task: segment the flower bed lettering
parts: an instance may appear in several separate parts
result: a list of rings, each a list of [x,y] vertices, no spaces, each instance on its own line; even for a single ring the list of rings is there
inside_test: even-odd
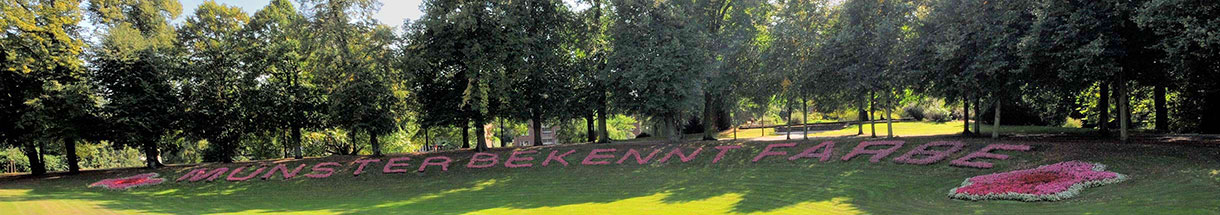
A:
[[[423,158],[407,156],[380,158],[361,158],[349,163],[325,162],[314,164],[281,164],[269,165],[259,164],[234,168],[193,168],[177,178],[176,182],[210,182],[227,175],[226,180],[236,182],[245,181],[253,178],[270,179],[277,175],[286,180],[302,175],[308,178],[328,178],[336,174],[350,171],[352,176],[359,177],[367,172],[379,169],[382,174],[398,174],[412,171],[419,172],[432,171],[447,172],[455,160],[449,156],[440,155]],[[484,152],[473,153],[458,166],[469,169],[506,168],[534,168],[547,167],[555,163],[562,168],[574,163],[586,166],[611,165],[639,165],[668,163],[672,158],[681,163],[694,162],[700,157],[703,147],[677,147],[673,148],[626,149],[602,148],[589,149],[582,157],[570,157],[578,151],[571,149],[541,152],[535,149],[513,151],[501,154]],[[749,163],[764,161],[797,161],[803,159],[815,159],[819,162],[830,162],[835,152],[835,141],[826,141],[813,146],[803,147],[795,143],[776,143],[763,146],[762,150],[750,156],[736,156],[740,158],[749,159]],[[965,144],[957,141],[935,141],[920,145],[891,160],[896,163],[922,165],[929,165],[946,159],[964,148]],[[1008,159],[1007,155],[995,154],[999,151],[1029,151],[1029,145],[991,144],[952,161],[950,166],[990,169],[993,165],[981,159]],[[840,162],[847,162],[858,156],[869,155],[868,162],[877,163],[895,153],[904,146],[905,141],[864,141],[855,146],[849,153],[839,158]],[[713,147],[716,152],[715,156],[700,162],[718,163],[733,153],[747,153],[741,145],[723,145]]]
[[[103,187],[107,189],[118,190],[123,190],[135,187],[155,185],[160,184],[166,180],[161,178],[155,178],[159,175],[156,173],[146,173],[122,178],[108,179],[103,180],[90,184],[89,187]]]

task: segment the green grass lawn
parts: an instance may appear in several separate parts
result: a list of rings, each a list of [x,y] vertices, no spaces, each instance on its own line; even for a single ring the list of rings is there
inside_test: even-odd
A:
[[[574,165],[509,169],[502,166],[473,171],[464,167],[471,152],[446,152],[456,160],[449,171],[382,175],[379,165],[368,167],[374,172],[353,178],[350,168],[326,179],[293,178],[236,182],[173,182],[125,191],[111,191],[85,186],[101,179],[143,173],[143,169],[94,171],[72,176],[55,176],[38,180],[0,177],[0,214],[437,214],[872,214],[988,214],[1014,212],[1034,214],[1053,213],[1092,214],[1220,214],[1220,150],[1215,144],[1186,146],[1158,143],[1117,144],[1112,141],[1071,138],[958,139],[954,137],[901,137],[908,145],[879,163],[869,163],[866,156],[844,162],[836,159],[823,163],[808,159],[790,161],[775,156],[752,164],[749,160],[771,142],[692,142],[675,145],[652,142],[565,145],[536,148],[544,155],[535,156],[535,166],[550,150],[578,149],[566,159]],[[1075,198],[1059,202],[967,201],[948,199],[946,193],[969,177],[1054,163],[1071,160],[1099,162],[1109,166],[1107,170],[1129,175],[1131,179],[1122,183],[1087,189]],[[671,161],[666,164],[585,166],[578,165],[590,148],[617,148],[616,159],[628,148],[673,147],[677,146],[706,148],[695,160],[685,163]],[[1034,144],[1033,152],[1007,152],[1011,159],[994,161],[995,169],[977,169],[950,167],[947,160],[960,157],[989,143]],[[889,161],[919,144],[948,139],[965,141],[968,147],[943,161],[926,166],[899,164]],[[746,147],[728,154],[718,164],[709,163],[716,153],[710,146],[738,144]],[[862,138],[836,138],[835,156],[844,156]],[[182,175],[187,168],[173,167],[156,170],[170,180]],[[307,165],[327,161],[350,162],[358,157],[307,158]],[[795,153],[826,139],[802,142],[788,153]],[[508,149],[498,149],[503,161]],[[211,163],[208,167],[225,166]]]
[[[954,135],[963,133],[963,122],[952,121],[954,122],[937,123],[935,122],[895,122],[893,132],[896,137],[931,136],[944,135]],[[1058,127],[1036,126],[1000,126],[1000,134],[1004,135],[1023,134],[1080,134],[1090,132],[1095,130],[1089,129]],[[811,137],[833,137],[856,136],[859,131],[857,126],[853,125],[839,130],[821,132],[808,134]],[[877,136],[885,136],[888,131],[888,125],[882,121],[875,124]],[[864,124],[863,127],[864,134],[871,136],[873,129],[873,124]],[[991,125],[985,125],[980,128],[982,133],[989,135],[993,128]]]
[[[933,136],[948,135],[957,135],[962,133],[962,122],[940,122],[894,122],[894,136],[901,137]],[[1096,131],[1091,129],[1042,126],[1000,126],[1000,134],[1005,135],[1030,134],[1085,134]],[[737,139],[745,139],[782,135],[776,133],[774,128],[758,128],[754,129],[743,129],[737,130]],[[855,137],[859,129],[854,125],[837,130],[817,132],[811,131],[810,137]],[[888,128],[886,123],[879,121],[876,125],[877,136],[885,136]],[[717,137],[721,139],[733,139],[733,130],[719,132]],[[985,125],[980,128],[985,136],[989,134],[994,128],[990,125]],[[872,124],[865,124],[863,128],[866,135],[872,136]],[[700,135],[692,134],[686,139],[697,140]],[[648,140],[661,140],[664,138],[653,138]]]
[[[717,138],[722,139],[733,139],[735,134],[738,139],[758,138],[756,137],[772,136],[777,135],[774,128],[757,128],[753,129],[738,129],[734,135],[734,130],[729,130],[718,133]]]

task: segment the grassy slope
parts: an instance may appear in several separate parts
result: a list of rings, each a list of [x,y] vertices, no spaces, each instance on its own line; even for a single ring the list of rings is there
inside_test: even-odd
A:
[[[383,175],[378,172],[352,177],[351,168],[327,179],[254,180],[246,182],[173,183],[124,191],[108,191],[84,186],[103,178],[131,175],[145,170],[123,170],[90,172],[82,175],[38,180],[0,178],[0,210],[5,214],[80,214],[147,213],[191,214],[207,213],[334,214],[566,214],[590,212],[621,214],[916,214],[1028,212],[1123,214],[1220,214],[1220,149],[1210,146],[1181,146],[1162,144],[1115,144],[1104,141],[1060,139],[1006,139],[998,142],[1036,144],[1033,153],[1007,153],[1015,156],[987,170],[949,167],[946,161],[926,166],[894,164],[887,159],[873,165],[864,157],[845,162],[834,160],[823,164],[812,160],[787,161],[776,156],[753,164],[748,161],[768,143],[714,142],[685,143],[685,147],[742,144],[747,148],[728,154],[719,164],[709,164],[716,151],[708,148],[689,164],[672,161],[666,164],[589,166],[557,166],[511,169],[500,166],[479,171],[454,166],[450,171]],[[1131,175],[1132,181],[1085,190],[1079,197],[1060,202],[964,201],[947,199],[946,193],[967,177],[1069,160],[1085,160],[1108,164],[1109,170]],[[652,143],[620,143],[605,145],[573,145],[537,148],[544,155],[554,149],[579,149],[566,160],[578,164],[590,148],[641,148],[675,146]],[[896,157],[920,144],[954,137],[903,138],[910,144],[888,158]],[[960,139],[970,144],[951,159],[995,141],[987,139]],[[861,139],[838,139],[835,155],[842,156]],[[158,171],[167,178],[177,178],[185,168],[165,168]],[[326,160],[351,162],[355,156],[307,159],[309,165]],[[457,165],[466,164],[467,152],[450,152]],[[794,151],[801,150],[824,140],[803,141]]]
[[[961,122],[952,122],[939,123],[931,122],[894,122],[894,134],[898,137],[902,137],[948,135],[954,135],[959,134],[963,131]],[[1000,133],[1005,135],[1022,134],[1078,134],[1091,132],[1095,130],[1090,129],[1057,127],[1035,126],[1000,126]],[[855,125],[851,125],[842,129],[829,131],[815,132],[811,132],[810,137],[845,137],[854,136],[858,133],[858,129]],[[761,129],[742,129],[737,131],[737,135],[738,139],[745,139],[779,135],[775,133],[774,128],[763,128]],[[875,125],[878,136],[885,136],[887,131],[888,126],[885,122],[880,122]],[[719,132],[718,138],[725,139],[729,139],[733,138],[733,130]],[[981,127],[982,131],[985,135],[989,135],[993,128],[990,124]],[[863,128],[866,135],[871,134],[872,130],[872,125],[866,123]],[[687,135],[692,137],[699,135]]]
[[[930,122],[894,122],[894,136],[921,136],[950,135],[959,134],[964,131],[962,122],[955,122],[938,123]],[[1091,129],[1037,126],[1000,126],[1000,133],[1005,135],[1018,134],[1073,134],[1086,133],[1092,131]],[[838,130],[815,133],[810,134],[811,137],[839,137],[856,135],[859,131],[857,126],[853,125],[842,129]],[[888,131],[888,125],[883,122],[875,123],[876,129],[877,136],[885,136]],[[863,128],[865,135],[872,135],[873,124],[864,124]],[[993,126],[989,125],[985,125],[980,128],[982,133],[988,135],[993,130]]]
[[[740,139],[744,139],[761,137],[766,136],[772,136],[776,135],[774,128],[757,128],[755,129],[740,129],[736,131],[736,137]],[[718,133],[717,138],[724,139],[733,139],[735,134],[733,130],[721,131],[723,132]]]

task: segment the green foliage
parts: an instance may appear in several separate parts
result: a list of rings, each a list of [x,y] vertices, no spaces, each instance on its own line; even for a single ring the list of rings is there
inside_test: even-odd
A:
[[[20,149],[16,148],[5,147],[3,151],[0,151],[0,169],[4,170],[2,172],[8,173],[13,172],[29,172],[30,164],[27,158]]]
[[[948,167],[945,160],[931,165],[904,165],[888,161],[921,144],[941,140],[945,137],[903,138],[907,145],[889,156],[884,162],[870,163],[859,158],[849,161],[819,162],[815,159],[788,160],[774,155],[753,163],[749,161],[772,142],[720,143],[702,142],[681,147],[706,147],[689,163],[670,162],[646,165],[601,165],[537,166],[549,151],[577,151],[567,158],[574,163],[594,149],[615,149],[618,155],[631,148],[647,155],[656,144],[643,143],[565,145],[540,149],[531,168],[506,168],[501,165],[484,170],[451,166],[446,173],[380,174],[377,170],[385,161],[370,164],[359,177],[341,174],[322,179],[294,178],[286,181],[166,183],[124,192],[99,191],[81,185],[115,176],[109,174],[85,175],[38,181],[30,180],[6,181],[0,195],[19,201],[5,202],[0,208],[39,213],[57,213],[56,205],[79,205],[84,214],[133,213],[196,213],[204,210],[216,213],[248,213],[252,211],[277,211],[312,214],[335,214],[358,213],[381,214],[403,213],[408,214],[570,214],[574,211],[596,211],[608,214],[730,214],[734,213],[817,214],[825,213],[862,214],[967,214],[979,211],[1019,211],[1040,214],[1127,213],[1150,214],[1209,214],[1217,211],[1217,170],[1214,164],[1220,160],[1208,153],[1181,153],[1181,147],[1168,144],[1111,144],[1098,140],[1080,140],[1047,142],[1033,141],[1038,153],[996,152],[1009,155],[1008,160],[991,160],[997,167],[985,170]],[[944,193],[965,178],[1064,161],[1053,154],[1106,164],[1113,171],[1141,175],[1140,179],[1088,190],[1075,199],[1051,203],[1023,203],[1007,201],[963,201],[946,198]],[[827,140],[836,142],[834,153],[841,156],[862,140],[853,138],[836,138],[794,142],[796,147],[771,149],[792,154]],[[948,158],[962,157],[988,144],[1003,144],[1012,142],[962,138],[967,147]],[[727,153],[717,164],[710,164],[715,155],[709,148],[729,144],[743,147]],[[423,156],[446,155],[456,159],[452,165],[465,164],[474,152],[448,152]],[[346,164],[365,157],[334,157],[307,160],[299,163],[337,162]],[[165,178],[181,175],[188,167],[175,167],[157,171]],[[1138,202],[1158,202],[1155,208],[1137,204],[1115,204],[1114,198]],[[149,170],[116,170],[115,175],[135,175]],[[210,166],[234,168],[250,164],[214,164]],[[799,187],[829,187],[834,189],[795,189]],[[498,152],[502,163],[508,152]],[[187,199],[173,204],[155,204]],[[413,155],[411,164],[420,162]]]
[[[1220,2],[1210,1],[1164,0],[1145,0],[1142,5],[1138,4],[1130,5],[1130,9],[1134,10],[1132,20],[1142,29],[1151,33],[1157,39],[1146,45],[1162,54],[1150,57],[1165,64],[1157,65],[1167,68],[1164,72],[1145,75],[1156,79],[1141,81],[1151,81],[1153,86],[1179,86],[1180,97],[1171,102],[1172,109],[1170,114],[1174,119],[1171,127],[1181,131],[1190,131],[1212,133],[1220,133],[1220,94],[1220,85],[1214,81],[1220,77],[1216,71],[1220,69],[1220,53],[1220,20],[1214,17],[1220,10]]]
[[[237,155],[241,139],[253,127],[247,122],[254,112],[242,110],[247,106],[255,105],[248,97],[252,97],[257,73],[246,73],[241,67],[241,55],[247,52],[242,42],[240,33],[248,21],[248,17],[240,8],[218,4],[210,1],[199,6],[178,30],[178,41],[183,52],[189,61],[184,62],[184,72],[178,76],[182,83],[182,99],[184,103],[186,132],[197,139],[207,139],[210,143],[205,151],[205,161],[214,162],[232,162]]]
[[[87,10],[97,24],[107,30],[101,37],[101,44],[95,47],[91,61],[93,76],[104,92],[104,97],[110,102],[102,106],[111,124],[110,139],[119,145],[138,146],[144,151],[147,167],[158,167],[158,140],[171,130],[178,119],[182,103],[171,84],[174,71],[180,69],[180,60],[172,48],[175,33],[168,21],[177,17],[181,9],[180,3],[172,0],[138,1],[129,0],[92,0]]]
[[[89,142],[77,145],[77,153],[81,159],[81,167],[89,169],[100,169],[119,168],[137,166],[141,165],[143,161],[140,160],[140,153],[137,149],[128,147],[116,148],[111,143],[101,142]]]
[[[661,125],[660,135],[677,141],[679,122],[703,101],[698,95],[699,81],[689,77],[698,77],[706,68],[706,49],[701,49],[701,35],[697,33],[699,29],[686,26],[691,14],[681,12],[682,8],[675,6],[674,1],[658,2],[635,0],[612,1],[617,16],[609,31],[614,53],[608,57],[609,80],[613,104],[620,109],[633,114],[648,116]]]
[[[945,106],[943,99],[931,98],[925,98],[915,103],[911,103],[901,109],[906,117],[910,117],[920,121],[926,120],[936,122],[945,122],[951,119],[951,112]]]
[[[45,142],[51,142],[59,138],[83,137],[89,127],[84,121],[93,117],[91,109],[95,103],[87,100],[90,89],[86,85],[82,56],[84,43],[82,36],[77,32],[81,18],[78,1],[47,1],[11,0],[0,4],[0,28],[4,29],[0,36],[0,95],[0,146],[15,146],[21,148],[26,155],[33,174],[45,173],[47,162],[38,159],[37,152],[47,150]]]
[[[205,1],[178,25],[171,24],[183,10],[175,0],[92,0],[83,6],[79,1],[6,0],[0,6],[0,92],[0,144],[18,149],[32,168],[53,165],[36,157],[74,159],[97,144],[109,144],[116,157],[137,148],[146,157],[184,163],[301,156],[418,151],[425,143],[464,148],[463,133],[482,143],[484,134],[519,136],[529,129],[525,122],[558,122],[564,142],[584,142],[592,118],[607,124],[605,139],[625,139],[635,116],[654,135],[677,140],[684,122],[772,125],[810,121],[852,121],[864,114],[853,110],[900,111],[899,115],[941,122],[960,116],[957,106],[969,103],[986,116],[973,122],[989,122],[991,113],[1003,109],[1003,124],[1091,126],[1117,124],[1126,108],[1133,128],[1152,128],[1167,124],[1175,132],[1213,132],[1220,127],[1220,84],[1215,84],[1219,42],[1215,2],[1182,0],[1092,1],[845,0],[721,0],[703,1],[585,0],[588,9],[578,10],[559,0],[525,0],[425,1],[421,20],[407,20],[399,33],[371,17],[381,4],[376,0],[276,0],[249,17],[238,8]],[[703,126],[704,139],[724,134],[712,126]],[[96,29],[82,29],[78,22],[87,14]],[[507,132],[482,130],[506,120]],[[148,159],[148,166],[158,166],[158,159]]]
[[[395,131],[399,128],[398,115],[402,113],[398,95],[394,92],[397,67],[397,53],[393,49],[398,39],[387,26],[376,24],[370,16],[380,4],[372,0],[313,0],[302,2],[310,19],[309,30],[305,37],[310,39],[311,65],[306,68],[314,71],[319,89],[326,93],[327,119],[330,126],[367,133],[371,151],[375,155],[382,155],[378,137]],[[333,151],[343,154],[354,154],[359,152],[361,147],[353,147],[343,150]],[[354,140],[357,132],[348,132],[349,138]]]
[[[637,120],[629,116],[623,115],[617,115],[608,118],[607,132],[611,140],[627,140],[634,139],[633,131],[636,127]],[[587,126],[583,119],[576,119],[568,121],[562,125],[557,135],[561,143],[579,143],[588,142],[586,134],[587,130]]]

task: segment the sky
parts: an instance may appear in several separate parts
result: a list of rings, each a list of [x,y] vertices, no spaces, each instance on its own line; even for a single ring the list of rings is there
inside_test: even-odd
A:
[[[384,24],[397,27],[402,24],[404,19],[408,19],[415,20],[422,16],[422,12],[419,7],[422,3],[422,0],[383,0],[380,10],[374,14],[374,18]],[[216,2],[226,5],[236,6],[243,9],[246,13],[252,15],[258,10],[269,4],[270,0],[216,0]],[[195,9],[207,0],[180,0],[183,7],[182,15],[176,21],[180,22],[188,16],[192,15]]]
[[[405,19],[416,20],[423,15],[421,8],[422,0],[381,0],[381,8],[372,16],[383,24],[397,28],[402,25]],[[216,0],[217,3],[240,7],[248,14],[252,16],[255,12],[269,4],[270,0]],[[180,0],[183,7],[182,15],[175,22],[182,22],[185,18],[193,14],[195,9],[207,0]],[[588,7],[575,2],[577,0],[563,0],[571,7],[579,10]],[[296,0],[292,2],[296,5]]]

